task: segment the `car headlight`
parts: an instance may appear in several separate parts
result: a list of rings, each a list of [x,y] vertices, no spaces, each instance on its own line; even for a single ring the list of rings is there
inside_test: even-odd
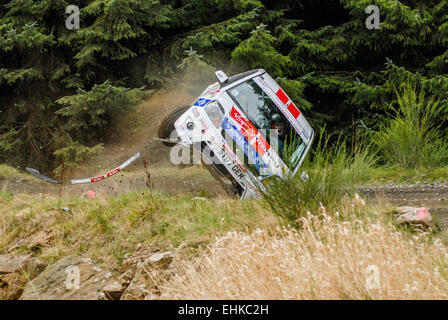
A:
[[[220,127],[224,119],[224,110],[220,104],[216,101],[211,101],[213,102],[208,103],[204,108],[207,114],[214,124],[216,128]]]

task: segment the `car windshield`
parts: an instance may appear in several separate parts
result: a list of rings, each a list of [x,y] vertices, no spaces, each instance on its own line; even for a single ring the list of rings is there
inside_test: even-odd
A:
[[[229,90],[231,96],[235,101],[248,119],[258,130],[260,133],[274,149],[286,165],[292,170],[297,166],[305,149],[306,145],[297,132],[283,114],[269,97],[253,80],[249,80]]]

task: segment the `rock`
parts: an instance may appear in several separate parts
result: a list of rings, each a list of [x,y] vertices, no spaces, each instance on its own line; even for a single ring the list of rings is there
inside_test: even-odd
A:
[[[106,285],[103,289],[103,291],[108,300],[119,300],[123,294],[126,288],[118,281],[114,281]]]
[[[29,280],[31,280],[38,276],[38,275],[44,271],[47,265],[45,262],[38,258],[34,258],[36,257],[33,258],[32,257],[28,263],[26,268]]]
[[[139,262],[137,269],[133,278],[129,285],[121,297],[121,300],[143,300],[150,293],[148,284],[150,284],[152,279],[149,276],[143,265]]]
[[[48,244],[50,240],[50,236],[44,231],[39,231],[24,239],[19,240],[8,249],[8,252],[11,252],[16,249],[22,247],[26,247],[31,250],[35,251],[37,249],[47,245]]]
[[[100,269],[89,259],[84,259],[78,256],[73,255],[61,259],[55,263],[47,266],[45,270],[27,284],[20,299],[24,300],[33,299],[46,300],[50,299],[55,300],[96,300],[101,298],[102,289],[111,281],[105,278],[106,271],[96,271]]]
[[[132,281],[132,280],[135,275],[135,270],[131,269],[129,269],[121,275],[119,281],[121,285],[125,288],[127,288]]]
[[[151,266],[157,266],[165,269],[169,266],[172,261],[174,257],[173,253],[171,251],[167,251],[167,252],[160,253],[156,253],[152,255],[147,259],[146,258],[145,263]]]
[[[21,295],[25,286],[27,281],[23,275],[17,272],[1,275],[0,276],[0,300],[17,300]]]
[[[104,292],[100,292],[98,298],[98,300],[109,300],[106,296]]]
[[[431,227],[433,228],[438,226],[433,222],[432,216],[427,209],[423,207],[419,208],[407,206],[397,207],[394,212],[395,214],[397,223],[402,224],[406,224],[406,223],[415,225],[419,225],[425,227]]]
[[[31,257],[31,255],[19,255],[17,256],[9,254],[3,254],[1,255],[0,256],[0,275],[5,274],[23,271],[25,268]]]
[[[168,277],[167,269],[173,260],[174,255],[171,251],[161,252],[155,252],[156,248],[150,248],[139,245],[137,250],[131,255],[127,257],[123,263],[123,267],[125,271],[120,278],[120,285],[126,289],[120,299],[123,300],[138,300],[143,299],[155,291],[158,291],[158,282]]]
[[[22,293],[27,281],[38,275],[45,267],[45,263],[37,258],[33,258],[29,255],[19,255],[17,256],[9,254],[0,255],[0,300],[5,300],[18,299]]]

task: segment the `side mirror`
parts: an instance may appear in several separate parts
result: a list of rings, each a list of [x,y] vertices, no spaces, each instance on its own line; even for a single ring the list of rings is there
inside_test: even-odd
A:
[[[221,84],[226,83],[229,79],[225,73],[221,70],[217,71],[216,70],[215,74],[218,79],[218,80],[220,83]]]

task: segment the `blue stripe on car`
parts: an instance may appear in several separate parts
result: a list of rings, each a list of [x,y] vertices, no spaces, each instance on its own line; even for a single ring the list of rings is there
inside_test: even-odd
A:
[[[243,151],[249,158],[250,163],[254,164],[258,172],[260,172],[260,166],[267,168],[266,164],[264,162],[261,158],[257,151],[250,145],[248,141],[244,136],[234,125],[230,123],[229,118],[225,117],[223,122],[222,127],[225,131],[236,143]]]

